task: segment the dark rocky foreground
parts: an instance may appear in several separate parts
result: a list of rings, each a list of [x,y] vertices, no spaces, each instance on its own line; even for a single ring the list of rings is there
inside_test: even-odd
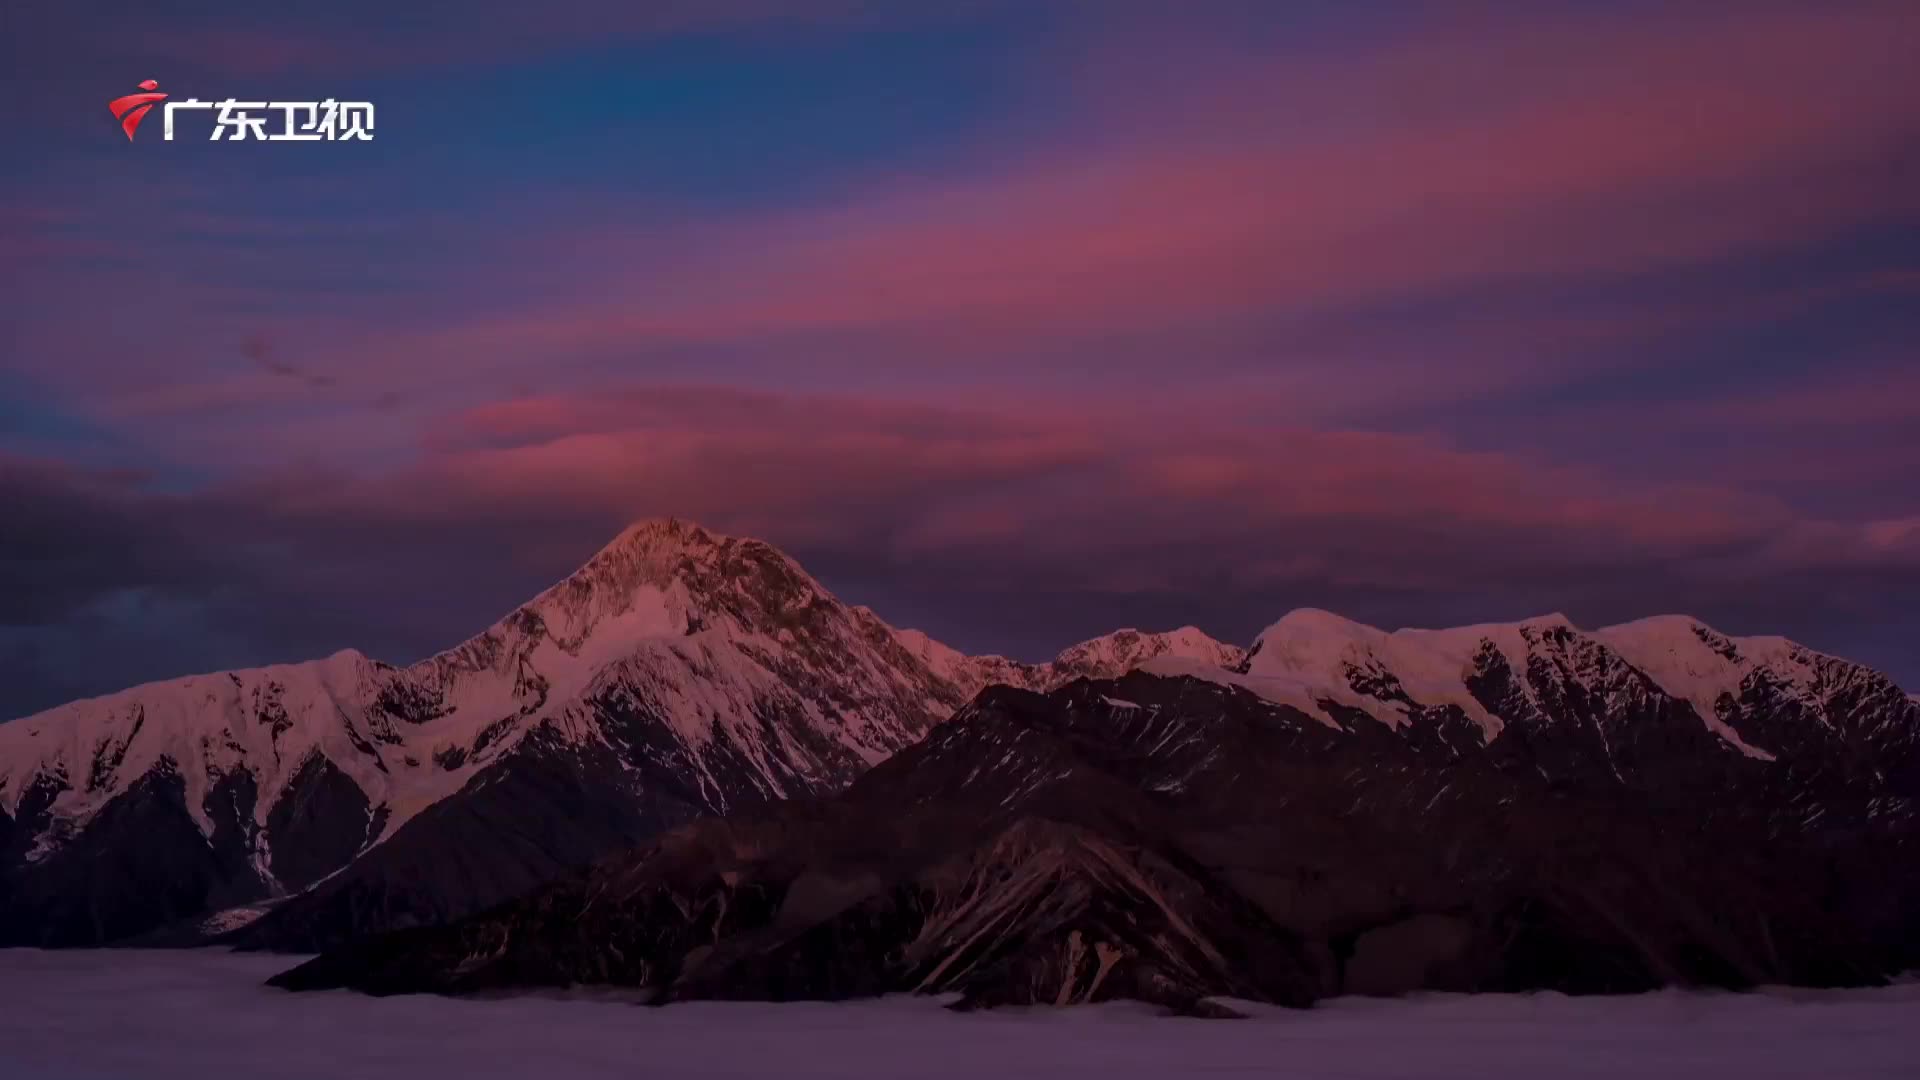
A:
[[[1640,685],[1586,701],[1556,695],[1552,712],[1513,710],[1500,737],[1484,745],[1447,715],[1398,731],[1362,713],[1339,714],[1338,727],[1213,681],[1136,673],[1117,680],[1077,682],[1045,696],[999,687],[838,794],[687,824],[571,878],[452,925],[403,930],[347,943],[270,980],[291,990],[349,987],[373,993],[468,993],[589,983],[643,989],[654,999],[833,999],[902,991],[957,993],[968,1006],[1136,998],[1190,1011],[1221,995],[1301,1005],[1329,995],[1420,990],[1622,992],[1663,986],[1868,985],[1920,964],[1920,866],[1911,739],[1888,741],[1884,722],[1856,733],[1835,728],[1775,761],[1730,752],[1682,704]],[[1531,672],[1534,691],[1557,690]]]

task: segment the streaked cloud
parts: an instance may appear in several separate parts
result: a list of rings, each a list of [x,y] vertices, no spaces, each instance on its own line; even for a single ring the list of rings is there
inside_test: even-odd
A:
[[[1681,606],[1740,629],[1784,629],[1842,649],[1913,611],[1914,419],[1920,144],[1920,21],[1897,3],[1348,8],[1277,4],[753,4],[480,6],[453,20],[351,5],[324,13],[210,10],[148,34],[158,10],[33,15],[34,57],[12,46],[24,152],[0,173],[1,383],[8,491],[20,522],[7,621],[46,627],[111,616],[117,640],[163,622],[219,665],[236,637],[206,629],[228,618],[275,656],[352,642],[402,655],[445,643],[572,564],[631,515],[673,512],[779,541],[890,615],[946,611],[962,644],[1030,650],[1157,613],[1241,635],[1291,602],[1320,602],[1384,624],[1505,617],[1558,607],[1604,619]],[[156,63],[203,82],[371,88],[393,133],[353,158],[217,157],[215,147],[144,145],[89,138],[71,110]],[[1004,643],[990,637],[1014,603],[1033,607]],[[837,93],[790,108],[796,89],[829,84]]]

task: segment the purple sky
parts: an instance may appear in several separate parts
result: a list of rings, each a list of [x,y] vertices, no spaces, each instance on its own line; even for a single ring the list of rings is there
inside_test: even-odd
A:
[[[965,647],[1035,658],[1112,627],[1192,624],[1241,642],[1290,607],[1314,604],[1391,627],[1508,619],[1558,610],[1587,625],[1682,609],[1735,633],[1777,632],[1878,665],[1920,690],[1920,15],[1913,3],[1376,3],[893,2],[74,4],[29,0],[0,11],[0,82],[8,108],[0,193],[0,718],[152,678],[359,648],[401,662],[458,642],[577,564],[634,516],[675,514],[780,543],[843,596]],[[129,144],[105,105],[150,77],[176,97],[374,101],[374,143],[164,143],[153,121]]]

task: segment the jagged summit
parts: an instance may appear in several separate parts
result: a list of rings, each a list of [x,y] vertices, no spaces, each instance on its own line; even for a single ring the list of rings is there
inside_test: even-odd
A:
[[[679,518],[650,518],[630,524],[575,571],[525,605],[537,608],[592,592],[624,592],[648,585],[661,589],[676,581],[695,591],[743,591],[757,586],[782,585],[816,593],[824,591],[800,566],[774,546],[758,539],[732,537]]]
[[[678,518],[652,518],[632,523],[573,572],[477,636],[414,667],[424,675],[483,670],[502,672],[531,654],[546,648],[595,665],[644,644],[708,634],[734,639],[807,620],[807,614],[841,610],[836,599],[792,559],[765,541],[728,536]]]
[[[676,820],[773,799],[830,792],[925,733],[988,684],[1048,687],[1076,678],[1117,676],[1151,655],[1182,655],[1217,664],[1239,653],[1190,628],[1164,635],[1123,632],[1074,646],[1052,665],[968,656],[914,631],[897,631],[870,610],[848,607],[777,547],[671,517],[632,523],[578,568],[467,641],[411,665],[396,667],[347,650],[321,660],[154,683],[0,726],[0,873],[19,880],[74,877],[82,894],[124,879],[124,896],[82,898],[112,911],[98,924],[35,916],[40,941],[92,939],[214,902],[248,902],[297,890],[330,873],[324,890],[286,909],[324,928],[419,905],[437,914],[496,899],[539,867],[554,872]],[[179,878],[190,894],[171,907],[141,899],[160,884],[131,871],[112,881],[87,869],[99,860],[129,857],[145,842],[168,843],[198,869]],[[534,850],[492,850],[499,838],[449,839],[448,822],[499,813],[519,836],[552,831]],[[413,897],[416,863],[443,857],[462,863],[439,880],[451,893]],[[316,820],[324,840],[303,833]],[[265,926],[295,918],[276,911]]]
[[[603,547],[602,552],[638,545],[680,545],[684,546],[707,545],[727,538],[708,529],[696,522],[671,516],[657,516],[636,519],[623,528]]]
[[[0,725],[0,872],[12,877],[30,867],[64,875],[137,839],[111,839],[93,825],[109,806],[148,805],[142,813],[179,820],[178,846],[217,850],[200,886],[241,902],[292,890],[404,832],[428,809],[529,768],[549,776],[581,775],[556,790],[601,789],[597,804],[638,829],[649,819],[721,811],[744,802],[833,790],[942,720],[975,688],[957,686],[902,648],[879,619],[855,614],[771,544],[721,535],[691,522],[664,519],[636,522],[569,575],[461,645],[402,668],[347,650],[322,660],[162,681]],[[333,831],[318,856],[290,854],[305,808],[324,805]],[[126,919],[160,918],[166,905],[141,907],[139,876],[129,873]],[[538,819],[537,796],[513,812]],[[554,813],[582,813],[573,794]]]
[[[1169,632],[1144,632],[1131,628],[1119,630],[1072,646],[1060,652],[1050,664],[1050,678],[1044,688],[1050,688],[1074,678],[1114,678],[1155,659],[1174,658],[1209,667],[1224,669],[1236,667],[1245,660],[1246,650],[1219,641],[1194,626],[1188,625]]]
[[[634,520],[585,560],[578,569],[556,584],[618,568],[656,574],[684,572],[710,562],[723,555],[797,565],[775,546],[757,538],[730,535],[690,520],[673,517],[651,517]]]

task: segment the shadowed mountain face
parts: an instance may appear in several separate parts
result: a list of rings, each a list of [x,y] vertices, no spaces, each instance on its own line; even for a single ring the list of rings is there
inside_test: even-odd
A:
[[[1584,662],[1483,672],[1484,710],[1502,723],[1499,737],[1484,743],[1433,717],[1420,738],[1360,707],[1308,711],[1261,696],[1235,680],[1136,673],[1117,680],[1078,681],[1045,695],[997,687],[838,794],[686,825],[591,870],[466,921],[359,940],[276,977],[288,989],[351,987],[377,993],[603,984],[646,989],[656,1000],[833,998],[900,991],[958,993],[967,1004],[1068,1003],[1127,996],[1201,1012],[1217,994],[1299,1004],[1334,993],[1393,993],[1417,989],[1627,991],[1666,985],[1867,984],[1920,962],[1920,864],[1910,749],[1885,750],[1878,722],[1782,753],[1739,751],[1638,670],[1591,655]],[[1539,644],[1564,656],[1585,650],[1546,631]]]

